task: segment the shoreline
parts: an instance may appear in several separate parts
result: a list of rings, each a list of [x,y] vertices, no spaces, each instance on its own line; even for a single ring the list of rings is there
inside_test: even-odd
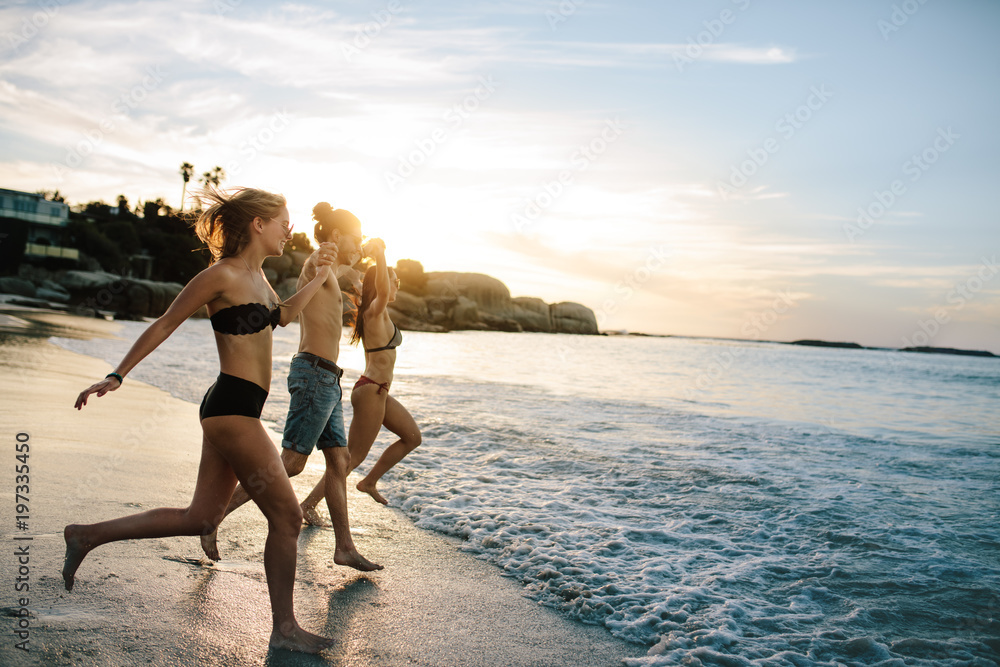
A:
[[[46,323],[0,332],[0,365],[7,380],[0,392],[0,401],[15,408],[0,416],[8,441],[25,432],[29,439],[30,487],[27,531],[16,531],[12,518],[3,534],[9,543],[30,545],[30,589],[26,594],[31,654],[17,649],[12,635],[0,647],[0,664],[259,664],[280,659],[281,664],[480,665],[610,665],[645,655],[647,648],[614,638],[604,627],[584,625],[524,597],[524,587],[503,575],[500,569],[461,551],[461,540],[418,529],[399,509],[385,508],[348,486],[354,538],[363,554],[387,566],[382,572],[366,574],[332,564],[333,530],[305,527],[300,535],[295,607],[303,627],[335,637],[337,644],[317,657],[267,650],[270,616],[262,559],[266,522],[252,505],[235,512],[220,529],[221,562],[203,562],[197,538],[183,537],[122,542],[97,548],[81,565],[73,592],[65,592],[60,574],[64,549],[61,531],[65,524],[95,522],[159,506],[186,506],[194,484],[201,439],[196,406],[136,380],[78,412],[71,407],[78,389],[107,372],[107,363],[65,350],[46,341],[50,328],[68,329],[78,318],[67,321],[35,313],[21,321]],[[21,606],[10,581],[1,606],[8,617],[16,617]],[[309,468],[291,482],[302,498],[319,476]],[[99,325],[78,335],[114,335],[114,322],[95,320]],[[13,502],[14,478],[10,476],[7,494]]]
[[[822,348],[885,351],[896,352],[951,355],[990,358],[1000,358],[1000,355],[987,350],[973,350],[961,348],[953,348],[925,346],[898,348],[879,346],[867,346],[852,342],[844,342],[828,341],[820,339],[804,339],[793,341],[785,341],[754,339],[747,339],[711,336],[702,336],[671,334],[656,334],[626,331],[601,331],[598,335],[627,337],[662,338],[676,338],[694,340],[710,340],[741,343],[758,343],[780,345],[791,345]]]
[[[115,324],[118,320],[93,318],[60,310],[35,307],[3,300],[10,295],[0,295],[0,333],[22,333],[26,335],[47,336],[56,335],[70,337],[78,337],[81,321],[103,322]],[[1000,358],[1000,354],[987,350],[926,346],[919,346],[900,348],[861,345],[855,342],[840,342],[821,339],[803,339],[792,341],[785,341],[671,334],[658,334],[620,330],[603,330],[594,335],[609,337],[674,338],[694,340],[710,340],[741,343],[759,343],[779,345],[791,345],[817,348],[848,349],[868,351],[879,351],[989,358]],[[36,328],[17,322],[17,315],[27,315],[35,325],[46,325],[45,318],[54,319],[53,327],[65,326],[65,331],[49,333],[38,333]],[[401,326],[403,331],[421,331],[429,333],[450,333],[451,331],[439,331],[422,328],[409,328]],[[102,335],[101,325],[95,325],[93,335]],[[555,332],[535,332],[553,335],[565,335]],[[61,323],[58,318],[70,318]],[[74,323],[69,326],[65,322]]]

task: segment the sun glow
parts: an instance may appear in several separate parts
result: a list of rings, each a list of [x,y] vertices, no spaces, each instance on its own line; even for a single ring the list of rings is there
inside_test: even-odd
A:
[[[484,229],[482,213],[483,201],[473,192],[427,185],[401,188],[398,193],[389,193],[384,183],[373,177],[370,170],[349,172],[341,166],[307,180],[300,179],[275,187],[286,196],[296,231],[312,235],[312,208],[318,201],[327,201],[335,208],[344,208],[355,214],[362,221],[362,230],[366,238],[379,237],[386,241],[387,257],[392,264],[401,259],[414,259],[422,263],[426,270],[469,270],[473,266],[492,263],[497,258],[477,247],[475,259],[463,250],[475,241]]]

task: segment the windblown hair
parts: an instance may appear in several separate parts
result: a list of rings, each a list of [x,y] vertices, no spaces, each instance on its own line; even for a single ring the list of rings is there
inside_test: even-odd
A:
[[[317,222],[314,229],[314,236],[317,242],[323,242],[330,241],[335,230],[345,234],[361,236],[361,224],[359,219],[352,213],[344,209],[333,209],[328,202],[319,202],[313,209],[313,217]]]
[[[360,301],[357,305],[357,309],[352,334],[349,340],[350,344],[355,345],[359,342],[363,342],[364,332],[364,317],[370,305],[376,296],[376,286],[375,288],[377,266],[373,264],[369,266],[364,276]]]
[[[250,241],[249,226],[257,216],[267,221],[277,217],[281,208],[287,204],[283,195],[273,194],[259,189],[241,188],[228,192],[207,188],[195,195],[207,207],[200,214],[194,224],[195,233],[208,247],[212,255],[212,263],[224,258],[239,254]]]

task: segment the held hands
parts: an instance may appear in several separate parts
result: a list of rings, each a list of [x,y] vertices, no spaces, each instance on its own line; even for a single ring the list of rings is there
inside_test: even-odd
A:
[[[372,238],[364,244],[362,251],[365,256],[377,258],[380,257],[384,257],[385,247],[385,242],[380,238]]]
[[[336,262],[338,255],[338,247],[335,241],[331,242],[322,242],[316,254],[316,267],[317,275],[322,275],[324,278],[330,276],[331,268]]]
[[[96,393],[99,398],[111,391],[117,390],[122,384],[114,377],[108,377],[101,381],[94,384],[84,391],[79,394],[75,404],[76,409],[81,410],[87,403],[87,399],[90,395]]]

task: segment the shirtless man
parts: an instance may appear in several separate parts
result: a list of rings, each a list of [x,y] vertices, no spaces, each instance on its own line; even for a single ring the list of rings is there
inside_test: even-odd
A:
[[[283,436],[281,459],[288,477],[300,474],[314,446],[325,455],[324,492],[336,536],[335,563],[364,571],[380,570],[384,568],[358,554],[350,532],[347,508],[346,479],[352,465],[344,428],[340,381],[343,371],[337,365],[342,330],[343,310],[342,293],[336,276],[332,273],[300,315],[300,350],[291,361],[288,385],[291,398]],[[322,202],[312,209],[316,223],[314,234],[317,242],[335,242],[338,254],[337,265],[350,267],[360,259],[361,234],[360,221],[347,210],[333,210],[328,203]],[[317,250],[307,259],[298,279],[299,288],[314,277],[317,269]],[[201,537],[202,548],[209,558],[218,561],[217,531]],[[227,515],[250,499],[248,493],[240,485],[234,492],[225,513]],[[313,509],[306,519],[310,523],[319,523]]]

